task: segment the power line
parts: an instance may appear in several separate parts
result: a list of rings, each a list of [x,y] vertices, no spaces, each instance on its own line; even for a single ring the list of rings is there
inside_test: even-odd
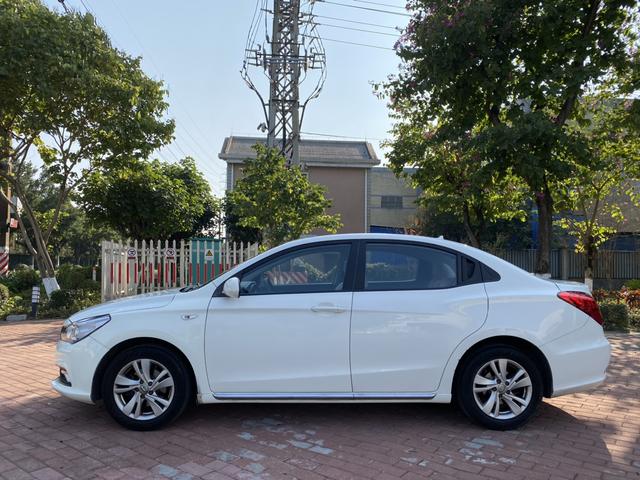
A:
[[[366,0],[352,0],[350,1],[361,3],[369,4],[399,9],[406,10],[406,6],[401,6],[384,3],[377,2]]]
[[[181,161],[180,160],[178,156],[175,153],[170,147],[170,144],[168,144],[160,148],[160,150],[165,149],[168,151],[175,160],[177,162]]]
[[[133,37],[140,47],[145,57],[148,58],[151,64],[159,75],[161,71],[154,59],[147,51],[147,50],[137,35],[125,16],[120,9],[115,0],[112,1],[112,2],[127,27],[130,31]],[[203,162],[198,162],[200,167],[204,169],[208,167],[219,168],[218,175],[222,175],[224,167],[217,164],[214,157],[208,158],[209,154],[206,149],[202,148],[188,129],[182,123],[181,127],[200,149],[204,155]],[[175,98],[175,103],[191,122],[203,139],[206,139],[206,134],[205,136],[195,121],[186,108],[183,108],[179,101]],[[176,138],[174,142],[179,151],[185,156],[187,156],[185,152],[178,143]]]
[[[334,25],[324,23],[320,24],[320,23],[316,25],[318,25],[326,27],[335,28],[353,31],[369,33],[383,35],[398,38],[400,34],[394,34],[365,29],[364,29]]]
[[[262,1],[263,0],[256,0],[256,5],[254,10],[253,17],[251,23],[251,27],[248,33],[247,38],[246,44],[245,48],[248,49],[252,40],[256,16],[258,15],[258,10],[260,9],[260,5]]]
[[[377,12],[406,17],[411,17],[411,15],[406,13],[396,12],[374,8],[368,7],[364,7],[355,5],[351,5],[332,1],[328,0],[315,0],[322,3],[323,3],[346,7],[357,9]]]
[[[81,3],[85,9],[85,11],[87,11],[91,13],[94,17],[95,19],[95,15],[91,9],[87,7],[84,0],[80,0],[81,2]]]
[[[383,139],[375,138],[364,136],[365,137],[359,136],[353,136],[337,135],[321,133],[307,132],[301,132],[301,134],[315,136],[330,138],[338,138],[356,140],[362,140],[363,138],[366,140],[373,140],[381,142],[386,141]]]
[[[372,23],[352,20],[336,17],[318,15],[314,15],[314,17],[350,23],[356,24],[376,27],[389,29],[397,31],[400,28],[391,26]]]
[[[344,40],[334,39],[323,37],[323,41],[327,41],[351,45],[371,48],[384,50],[395,51],[393,48],[381,46],[362,43],[346,41]],[[303,35],[304,37],[313,38],[318,38],[316,37],[312,37],[308,35]]]

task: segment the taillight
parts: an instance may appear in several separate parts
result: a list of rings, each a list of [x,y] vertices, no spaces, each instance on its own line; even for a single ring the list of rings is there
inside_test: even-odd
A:
[[[603,324],[603,318],[598,305],[594,298],[587,293],[575,291],[563,291],[557,294],[559,298],[572,305],[588,315],[601,325]]]

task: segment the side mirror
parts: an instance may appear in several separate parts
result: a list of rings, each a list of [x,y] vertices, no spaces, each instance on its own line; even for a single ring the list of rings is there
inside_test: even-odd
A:
[[[240,280],[236,277],[232,277],[225,282],[223,286],[222,293],[225,296],[229,298],[239,298],[240,294]]]

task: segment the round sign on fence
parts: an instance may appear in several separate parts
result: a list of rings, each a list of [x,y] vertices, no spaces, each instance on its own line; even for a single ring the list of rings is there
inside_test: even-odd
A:
[[[165,258],[170,259],[174,259],[176,256],[176,250],[173,248],[169,248],[165,249]]]
[[[128,259],[137,259],[137,249],[135,248],[129,248],[127,251],[127,255]]]

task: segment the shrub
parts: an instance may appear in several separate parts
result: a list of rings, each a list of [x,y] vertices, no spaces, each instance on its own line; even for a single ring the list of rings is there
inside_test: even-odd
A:
[[[69,264],[65,264],[60,266],[56,274],[61,289],[66,290],[99,290],[99,282],[92,280],[92,267],[85,267]]]
[[[636,290],[624,289],[619,293],[623,300],[630,309],[640,309],[640,290],[634,289]]]
[[[636,309],[632,310],[630,310],[629,315],[629,319],[630,327],[635,330],[640,330],[640,310]]]
[[[30,308],[25,307],[24,301],[21,297],[17,296],[13,296],[5,300],[0,303],[0,320],[5,320],[8,315],[15,314],[21,314],[30,312]]]
[[[100,293],[93,290],[59,290],[51,293],[51,297],[48,302],[44,304],[40,310],[40,316],[55,317],[67,317],[79,311],[100,303]]]
[[[620,291],[599,289],[597,289],[592,292],[593,296],[597,302],[605,302],[609,301],[614,302],[618,302],[622,300],[622,295]]]
[[[626,289],[633,290],[640,290],[640,279],[633,279],[635,280],[630,280],[626,282],[625,282],[624,286]]]
[[[600,303],[600,309],[602,313],[604,321],[604,329],[609,330],[628,331],[630,323],[629,313],[629,309],[625,303],[609,302]]]
[[[0,304],[1,304],[7,301],[10,297],[10,293],[9,289],[6,285],[2,284],[0,284]]]
[[[25,265],[20,265],[9,273],[2,283],[8,287],[11,292],[16,294],[20,292],[28,290],[31,292],[32,287],[40,283],[40,277],[39,273],[30,267]]]

